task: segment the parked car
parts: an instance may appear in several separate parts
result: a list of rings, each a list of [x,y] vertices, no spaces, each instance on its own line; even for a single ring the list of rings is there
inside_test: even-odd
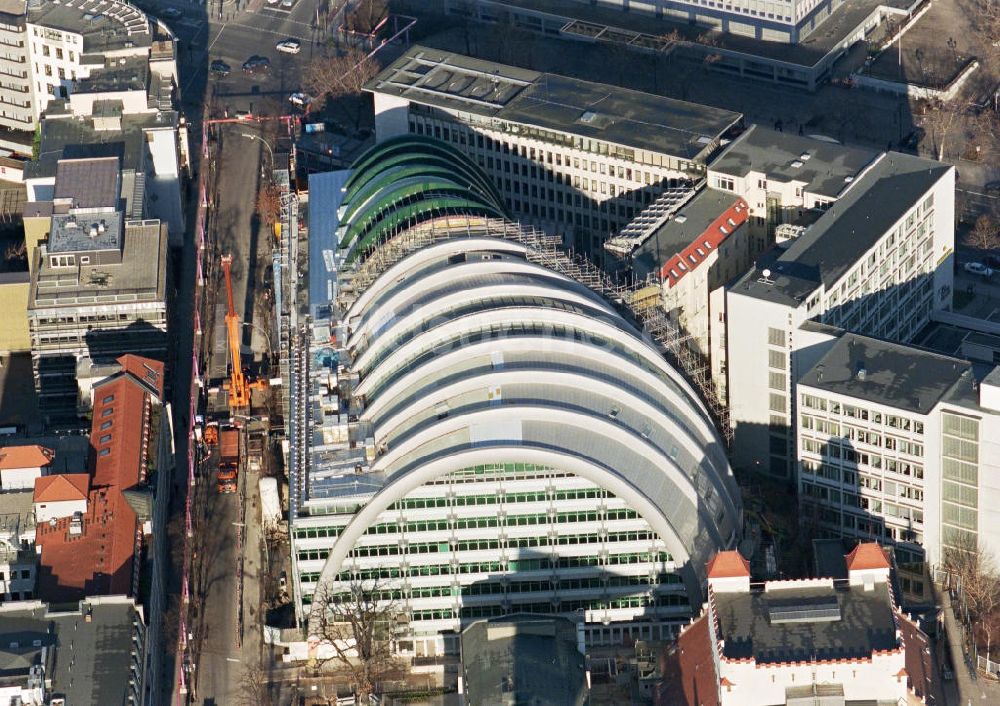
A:
[[[280,1],[280,0],[266,0],[268,5],[278,5]]]
[[[989,278],[993,273],[993,269],[982,263],[978,262],[969,262],[964,265],[964,270],[968,273],[978,275]]]
[[[285,9],[289,9],[292,8],[294,0],[281,0],[281,7]]]
[[[253,55],[242,66],[244,73],[250,74],[265,73],[269,71],[271,61],[266,57],[257,55]]]
[[[295,39],[286,39],[276,44],[276,50],[280,52],[291,54],[298,54],[301,50],[301,46],[299,41]]]
[[[306,94],[301,92],[295,92],[290,95],[288,99],[291,104],[300,108],[304,108],[312,102],[312,98]]]
[[[180,9],[173,7],[168,7],[159,12],[163,17],[169,19],[176,19],[181,17],[183,13]]]
[[[253,116],[251,111],[241,109],[234,112],[234,117],[240,120],[252,120]]]
[[[211,61],[210,70],[213,74],[224,77],[229,75],[231,71],[231,67],[225,62],[219,59]]]

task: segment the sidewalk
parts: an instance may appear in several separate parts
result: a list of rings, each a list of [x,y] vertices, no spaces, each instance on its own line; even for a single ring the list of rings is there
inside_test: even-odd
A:
[[[971,706],[1000,704],[1000,684],[992,680],[979,678],[974,668],[971,655],[966,656],[962,629],[955,616],[949,591],[941,584],[935,584],[935,588],[938,593],[944,618],[947,646],[955,676],[955,680],[944,682],[946,703],[958,706]]]

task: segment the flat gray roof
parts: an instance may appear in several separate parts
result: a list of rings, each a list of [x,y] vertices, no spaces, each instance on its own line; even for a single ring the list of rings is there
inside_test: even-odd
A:
[[[814,586],[799,587],[790,582],[787,588],[741,592],[715,592],[713,598],[724,644],[723,654],[730,659],[754,658],[758,664],[819,661],[870,657],[874,651],[894,649],[898,644],[888,583],[876,583],[873,591],[866,591],[861,587],[851,587],[844,580],[833,587]],[[831,620],[820,619],[790,622],[775,622],[772,615],[777,610],[793,610],[797,607],[814,609],[828,604],[839,611],[839,618]]]
[[[29,311],[64,306],[92,306],[143,302],[160,303],[165,301],[165,281],[167,250],[167,228],[157,220],[126,221],[121,264],[107,263],[88,265],[80,265],[75,268],[51,268],[46,261],[39,263],[33,272],[29,297]]]
[[[905,9],[912,5],[911,0],[846,0],[803,41],[797,44],[768,41],[710,30],[704,26],[686,22],[680,18],[667,15],[658,18],[652,14],[636,11],[625,12],[619,9],[579,0],[492,0],[496,5],[529,10],[548,15],[553,18],[576,19],[658,36],[663,36],[676,29],[685,41],[696,42],[707,34],[720,48],[744,54],[806,67],[813,66],[842,43],[851,31],[855,29],[881,5]]]
[[[710,170],[742,178],[752,171],[766,174],[768,179],[785,183],[793,181],[805,182],[805,191],[835,198],[850,185],[847,179],[855,177],[881,154],[875,150],[832,143],[752,125],[731,143],[724,150],[709,166]]]
[[[52,215],[47,251],[51,253],[70,253],[120,250],[122,246],[122,214],[116,210],[98,213],[75,215]]]
[[[537,704],[541,706],[571,706],[585,704],[587,697],[584,656],[577,648],[576,624],[566,619],[524,614],[473,623],[463,631],[461,636],[462,668],[465,675],[470,704]]]
[[[135,646],[132,639],[137,611],[130,600],[83,601],[79,607],[67,612],[50,612],[48,605],[25,601],[23,609],[16,603],[8,603],[0,613],[0,663],[4,668],[27,671],[28,667],[40,659],[40,648],[32,644],[37,639],[50,650],[45,676],[51,683],[50,693],[56,696],[65,696],[68,704],[127,704],[130,691],[130,664]],[[18,642],[19,647],[11,648],[11,642]],[[91,620],[85,618],[84,611],[89,612]]]
[[[24,179],[56,176],[58,160],[118,156],[122,170],[141,170],[144,164],[146,145],[143,130],[147,129],[171,127],[177,124],[177,113],[173,111],[161,111],[156,113],[128,114],[121,117],[122,130],[96,130],[91,119],[81,120],[71,116],[44,119],[41,123],[41,139],[38,159],[25,164]]]
[[[945,399],[957,403],[975,403],[975,398],[970,399],[967,393],[972,392],[973,373],[971,364],[967,361],[943,355],[927,350],[850,333],[846,333],[837,340],[829,351],[799,379],[799,384],[925,415],[940,401]]]
[[[27,22],[82,35],[84,44],[82,52],[98,54],[134,47],[150,47],[152,37],[147,16],[135,6],[108,0],[83,0],[78,3],[43,2],[39,7],[29,9]]]
[[[953,167],[942,163],[896,152],[885,153],[853,183],[850,189],[840,198],[812,225],[785,249],[773,248],[761,257],[756,268],[748,272],[733,288],[735,293],[796,306],[821,285],[831,286],[841,277],[939,180]],[[764,268],[771,270],[770,278],[761,277]]]
[[[637,275],[641,277],[658,270],[675,255],[693,243],[720,216],[740,199],[735,193],[705,188],[680,209],[635,251],[633,258],[633,268]]]
[[[468,112],[543,129],[576,135],[691,160],[702,159],[716,147],[720,137],[743,116],[738,113],[604,84],[599,84],[559,75],[530,71],[422,46],[415,45],[383,71],[365,87],[369,91],[399,96],[415,103]]]
[[[95,208],[114,208],[118,206],[119,192],[119,160],[114,157],[87,159],[62,159],[57,163],[54,200],[68,199],[72,201],[72,208],[90,209]]]
[[[0,534],[11,535],[19,535],[35,526],[33,498],[33,489],[0,492]]]

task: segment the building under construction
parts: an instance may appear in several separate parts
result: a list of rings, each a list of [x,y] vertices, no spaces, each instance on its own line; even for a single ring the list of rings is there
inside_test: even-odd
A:
[[[698,389],[646,331],[631,306],[632,291],[611,284],[598,269],[561,251],[559,240],[513,222],[484,173],[455,148],[431,138],[408,136],[380,143],[347,172],[313,175],[310,181],[309,312],[289,334],[290,517],[297,616],[307,627],[316,592],[336,594],[362,582],[394,606],[409,638],[399,648],[417,657],[456,652],[462,628],[475,620],[523,612],[552,614],[577,621],[586,644],[620,644],[623,639],[666,639],[701,606],[705,563],[714,552],[737,543],[743,513],[723,440]]]

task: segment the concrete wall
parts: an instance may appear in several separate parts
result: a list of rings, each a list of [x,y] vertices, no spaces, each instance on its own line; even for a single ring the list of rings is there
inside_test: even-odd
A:
[[[396,136],[405,135],[409,133],[408,116],[409,100],[376,92],[374,93],[375,135],[377,141],[383,141]]]
[[[9,353],[30,351],[30,339],[28,325],[27,312],[30,284],[25,273],[24,281],[0,284],[0,309],[3,313],[0,317],[0,353]]]

